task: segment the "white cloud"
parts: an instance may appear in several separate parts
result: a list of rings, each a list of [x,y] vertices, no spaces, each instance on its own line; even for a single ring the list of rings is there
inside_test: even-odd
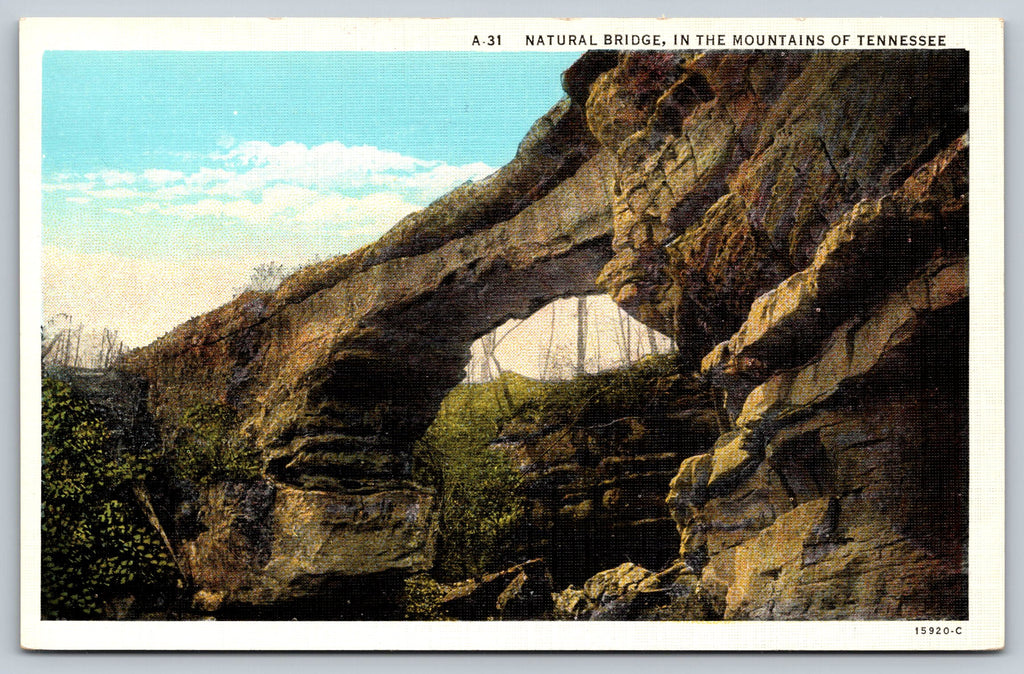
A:
[[[192,203],[178,204],[160,209],[163,215],[189,220],[212,218],[235,220],[252,226],[266,226],[271,223],[290,231],[331,230],[350,234],[363,233],[382,233],[400,219],[419,208],[417,204],[411,203],[393,193],[377,193],[357,198],[335,193],[322,193],[299,186],[279,184],[263,189],[261,200],[208,198]]]
[[[196,172],[189,175],[185,178],[185,183],[191,187],[200,190],[206,190],[217,184],[229,181],[237,176],[234,172],[221,168],[202,167]]]
[[[142,172],[142,178],[149,183],[162,186],[171,183],[175,183],[184,180],[185,176],[184,172],[164,169],[147,169]]]
[[[94,184],[91,182],[73,181],[68,177],[62,178],[58,176],[54,178],[54,182],[42,183],[42,191],[47,192],[85,192],[91,189]]]
[[[98,199],[127,200],[138,198],[142,194],[137,190],[132,188],[122,187],[113,187],[106,189],[94,189],[87,191],[87,195]]]
[[[482,163],[454,166],[439,162],[427,161],[370,146],[347,146],[335,141],[308,148],[301,143],[287,142],[277,146],[259,140],[239,144],[228,152],[212,154],[211,158],[234,170],[235,174],[216,187],[216,193],[241,195],[281,181],[321,191],[350,191],[371,188],[386,188],[407,192],[406,196],[430,200],[466,180],[478,179],[490,174],[494,169]]]
[[[93,182],[101,182],[107,186],[113,186],[131,184],[135,183],[136,177],[134,173],[111,170],[85,174],[85,178]]]
[[[83,253],[69,248],[43,247],[43,292],[46,317],[62,312],[91,328],[116,328],[128,344],[138,346],[148,343],[171,328],[230,299],[256,265],[275,259],[289,266],[317,256],[331,256],[373,241],[406,215],[467,180],[478,180],[494,171],[482,162],[456,166],[368,146],[349,147],[335,141],[311,147],[298,143],[238,142],[224,137],[220,152],[199,158],[200,165],[190,173],[157,165],[134,171],[104,171],[85,174],[59,173],[48,178],[44,208],[53,208],[63,223],[91,223],[87,229],[76,229],[78,224],[60,225],[77,236],[103,250],[134,251],[130,253]],[[146,259],[145,255],[159,251],[170,259]]]
[[[393,192],[412,202],[423,205],[467,180],[478,180],[492,173],[494,168],[480,162],[460,165],[424,160],[370,146],[347,146],[335,141],[311,147],[291,141],[276,145],[260,141],[247,141],[221,152],[212,153],[206,158],[210,164],[191,173],[161,168],[148,168],[139,172],[117,171],[94,172],[77,177],[67,173],[57,175],[42,188],[46,191],[61,191],[105,199],[150,199],[188,203],[214,196],[253,199],[266,198],[263,194],[282,185],[313,190],[321,194],[340,194],[350,196],[380,192]]]
[[[440,164],[427,171],[396,178],[394,182],[414,194],[426,200],[436,197],[467,181],[476,181],[488,176],[496,170],[482,162],[458,166],[453,166],[445,164]]]
[[[169,202],[182,199],[196,194],[197,190],[183,182],[170,185],[165,185],[146,194],[145,196],[152,199],[163,202]]]
[[[394,194],[384,193],[377,193],[361,198],[353,198],[335,194],[317,198],[296,213],[292,221],[298,225],[333,227],[349,233],[382,233],[403,217],[420,208]]]
[[[66,173],[53,176],[43,188],[71,209],[86,207],[92,199],[101,202],[104,212],[117,220],[145,217],[177,218],[183,222],[220,220],[259,228],[259,232],[271,234],[318,233],[356,236],[363,243],[388,230],[398,220],[467,180],[477,180],[491,174],[494,168],[482,163],[457,165],[425,160],[370,146],[347,146],[335,141],[311,147],[293,141],[275,145],[260,141],[247,141],[206,156],[204,165],[191,172],[155,167],[137,171],[107,171],[76,175]]]

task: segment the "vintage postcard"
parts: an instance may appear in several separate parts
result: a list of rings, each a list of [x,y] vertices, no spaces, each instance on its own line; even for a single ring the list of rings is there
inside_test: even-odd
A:
[[[24,19],[21,26],[22,442],[22,646],[35,649],[626,650],[977,650],[1003,647],[1003,31],[998,19],[675,19]]]

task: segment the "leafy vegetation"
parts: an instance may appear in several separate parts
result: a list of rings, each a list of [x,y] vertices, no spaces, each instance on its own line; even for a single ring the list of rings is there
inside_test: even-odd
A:
[[[523,502],[517,491],[520,481],[519,473],[504,454],[490,446],[497,437],[503,422],[520,406],[542,392],[548,386],[513,373],[505,373],[497,381],[481,384],[465,384],[455,388],[444,401],[434,422],[414,450],[418,479],[436,486],[440,499],[440,528],[436,573],[441,579],[456,580],[484,572],[502,561],[503,545],[512,534],[523,511]]]
[[[451,588],[438,582],[427,574],[415,574],[406,578],[404,582],[404,591],[401,596],[401,603],[402,617],[407,620],[454,620],[441,605],[441,601]]]
[[[507,372],[491,383],[459,385],[449,393],[434,422],[415,448],[417,478],[437,487],[440,497],[440,531],[435,575],[442,580],[457,580],[488,571],[507,561],[503,557],[523,513],[524,503],[517,491],[522,478],[507,456],[492,445],[505,425],[513,419],[540,428],[562,428],[565,432],[585,433],[620,417],[641,415],[658,396],[656,388],[676,372],[676,355],[650,356],[629,367],[593,374],[585,374],[563,382],[540,382]]]
[[[229,406],[218,403],[201,403],[188,408],[181,417],[171,443],[173,469],[177,476],[201,485],[206,485],[217,481],[255,479],[261,475],[261,465],[258,451],[238,436],[236,413]]]
[[[42,612],[47,619],[69,619],[99,617],[104,600],[122,593],[134,593],[147,588],[166,586],[174,583],[174,564],[134,499],[132,485],[146,477],[150,457],[118,455],[111,443],[108,427],[85,401],[76,396],[66,383],[44,378],[42,396],[42,528],[41,544]]]
[[[619,416],[642,414],[652,401],[658,398],[655,386],[666,378],[676,373],[677,359],[675,354],[649,355],[631,366],[592,374],[585,374],[547,387],[543,395],[527,401],[519,411],[520,417],[540,425],[580,428],[602,423]]]

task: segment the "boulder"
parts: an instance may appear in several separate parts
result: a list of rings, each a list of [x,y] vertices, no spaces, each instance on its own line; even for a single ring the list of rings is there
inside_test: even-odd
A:
[[[552,586],[550,574],[543,559],[534,559],[498,572],[491,573],[459,583],[440,600],[441,607],[452,616],[469,620],[483,620],[498,617],[504,620],[512,620],[536,618],[545,615],[553,606],[551,592]]]

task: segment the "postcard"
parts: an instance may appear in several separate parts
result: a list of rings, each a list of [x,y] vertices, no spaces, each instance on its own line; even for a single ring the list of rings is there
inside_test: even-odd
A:
[[[1003,647],[1003,30],[999,19],[45,19],[21,21],[22,646],[33,649],[432,650],[983,650]]]

